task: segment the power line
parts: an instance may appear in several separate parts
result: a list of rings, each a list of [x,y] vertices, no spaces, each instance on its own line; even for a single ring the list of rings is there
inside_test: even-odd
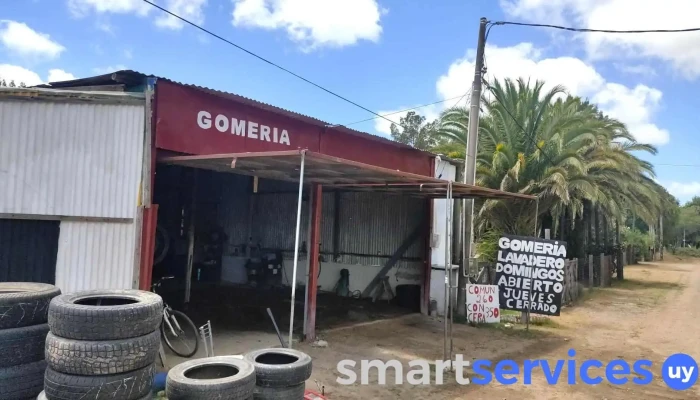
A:
[[[409,108],[381,115],[385,117],[393,115],[426,107],[442,103],[459,98],[458,102],[455,105],[459,103],[469,92],[468,92],[460,96],[457,96],[450,98]],[[375,117],[370,118],[350,123],[344,124],[333,125],[332,127],[347,126],[353,125],[374,120],[380,117],[375,116]]]
[[[577,32],[586,32],[591,33],[595,32],[600,33],[612,33],[631,34],[654,33],[674,33],[693,32],[700,31],[700,28],[669,29],[639,30],[620,30],[600,29],[578,28],[547,24],[526,23],[506,21],[493,22],[493,25],[512,25],[519,26],[542,27]]]
[[[256,58],[281,70],[313,86],[353,105],[376,116],[378,118],[382,118],[390,122],[395,124],[395,122],[359,104],[320,85],[313,82],[306,78],[259,55],[233,42],[186,19],[152,2],[148,0],[142,0],[146,3],[180,20],[185,23],[194,27]]]

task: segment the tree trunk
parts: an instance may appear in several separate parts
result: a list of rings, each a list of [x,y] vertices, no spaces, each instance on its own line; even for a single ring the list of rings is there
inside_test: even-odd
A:
[[[602,213],[603,231],[604,245],[606,249],[609,245],[609,226],[608,221],[606,215]]]
[[[559,228],[560,234],[559,236],[560,240],[564,241],[565,239],[565,230],[566,210],[564,210],[561,215],[560,220],[560,226]]]
[[[595,239],[595,245],[598,249],[601,245],[600,241],[601,237],[600,232],[600,219],[599,206],[596,205],[594,209]]]
[[[582,216],[585,227],[584,226],[585,231],[584,236],[585,234],[584,241],[584,254],[586,251],[586,249],[590,247],[592,242],[591,223],[591,214],[590,205],[587,201],[584,204],[583,216]]]

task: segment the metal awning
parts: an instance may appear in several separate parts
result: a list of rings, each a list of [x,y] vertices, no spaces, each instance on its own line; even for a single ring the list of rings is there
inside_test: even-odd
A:
[[[256,152],[189,156],[172,156],[159,158],[159,162],[195,168],[212,170],[220,172],[234,173],[286,181],[298,182],[301,156],[305,152],[305,163],[304,178],[305,182],[322,184],[326,189],[330,188],[342,190],[382,192],[426,198],[445,198],[450,181],[370,165],[306,150],[294,150],[292,151]],[[515,200],[535,200],[537,196],[509,192],[452,182],[452,198],[463,198],[506,199]]]

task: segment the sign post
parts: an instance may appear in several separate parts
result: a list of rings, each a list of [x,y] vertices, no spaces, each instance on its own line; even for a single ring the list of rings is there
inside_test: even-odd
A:
[[[500,309],[504,309],[527,312],[529,317],[529,313],[554,316],[560,315],[565,274],[566,242],[529,237],[507,235],[499,239],[499,248],[496,267],[496,279],[499,290],[499,301]]]

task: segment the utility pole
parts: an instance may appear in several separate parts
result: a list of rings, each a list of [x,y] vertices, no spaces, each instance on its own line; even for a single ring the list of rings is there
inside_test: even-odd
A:
[[[484,54],[487,19],[482,17],[480,21],[475,66],[474,81],[472,86],[469,119],[465,165],[465,171],[463,179],[464,184],[474,185],[475,181],[476,159],[478,138],[480,102],[482,87],[482,77],[484,61]],[[471,245],[473,234],[473,223],[474,203],[473,199],[466,199],[463,205],[463,209],[465,217],[463,227],[464,231],[463,240],[463,258],[458,279],[457,315],[461,317],[466,317],[466,289],[471,253]]]

